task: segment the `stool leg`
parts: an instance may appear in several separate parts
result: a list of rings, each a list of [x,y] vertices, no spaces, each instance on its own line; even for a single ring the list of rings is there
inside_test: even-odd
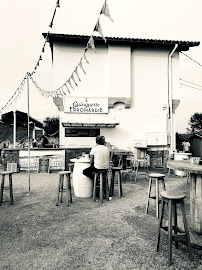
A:
[[[0,206],[3,200],[3,193],[4,185],[5,175],[2,175],[1,187],[0,198]]]
[[[103,202],[103,176],[101,172],[100,174],[100,198],[102,204]]]
[[[58,206],[59,200],[60,189],[61,183],[61,175],[59,175],[59,181],[57,193],[57,197],[56,206]]]
[[[186,217],[185,209],[184,205],[184,201],[181,201],[180,205],[181,205],[182,216],[183,218],[184,227],[186,235],[187,244],[189,253],[189,257],[190,261],[193,261],[193,257],[191,245],[190,240],[188,225]]]
[[[175,202],[173,202],[173,210],[174,214],[173,212],[174,222],[174,233],[177,234],[177,229],[176,231],[177,223],[177,207]],[[178,241],[175,241],[175,247],[178,248]]]
[[[63,186],[64,182],[63,184],[64,180],[64,175],[61,175],[61,179],[60,192],[61,192],[60,203],[62,203],[63,195]]]
[[[158,230],[157,234],[158,233],[157,237],[156,250],[157,251],[159,250],[160,236],[160,232],[162,225],[164,213],[164,210],[165,202],[163,198],[161,200],[161,209],[159,221]]]
[[[118,171],[118,197],[121,198],[121,182],[120,175],[120,171]]]
[[[112,197],[114,189],[114,181],[115,173],[112,169],[111,181],[110,192],[110,197]]]
[[[151,184],[152,182],[150,177],[149,179],[149,183],[148,196],[146,207],[146,214],[148,214],[149,202],[149,200],[151,192]]]
[[[70,203],[72,203],[72,194],[71,183],[71,179],[70,175],[66,175],[67,178],[68,176],[68,188],[70,199]]]
[[[69,177],[70,176],[66,175],[66,204],[69,208],[69,193],[68,195],[69,187]]]
[[[122,183],[122,176],[121,172],[119,172],[120,174],[120,190],[121,196],[123,196]]]
[[[13,205],[13,193],[12,180],[12,174],[9,174],[9,180],[10,194],[10,204]]]
[[[156,217],[158,220],[159,216],[159,182],[157,178],[156,180]]]
[[[109,190],[108,181],[108,177],[107,172],[105,176],[106,178],[106,198],[109,202]]]
[[[162,179],[162,187],[165,192],[166,190],[165,181],[163,177]]]
[[[169,200],[169,204],[168,202],[169,206],[168,206],[169,208],[168,223],[168,264],[171,265],[172,261],[172,200]]]
[[[95,173],[94,178],[93,192],[93,200],[95,203],[96,197],[96,191],[97,177],[97,173]]]

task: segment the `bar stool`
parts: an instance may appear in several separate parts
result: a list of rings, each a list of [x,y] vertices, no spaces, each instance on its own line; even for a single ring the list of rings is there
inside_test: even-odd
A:
[[[112,172],[111,180],[110,191],[110,197],[112,197],[114,190],[114,181],[115,175],[117,172],[118,180],[118,195],[120,199],[123,194],[122,193],[122,181],[121,172],[122,168],[120,167],[113,167],[111,168]]]
[[[58,206],[59,201],[59,199],[62,204],[63,195],[63,191],[66,191],[66,202],[67,206],[69,206],[69,202],[72,203],[72,198],[71,187],[71,183],[70,179],[71,171],[60,171],[59,173],[58,171],[59,177],[59,182],[58,186],[57,197],[56,206]],[[66,189],[64,189],[64,176],[66,176]],[[60,194],[61,192],[61,196],[60,198]],[[69,192],[69,196],[68,194]]]
[[[177,192],[169,191],[164,191],[160,194],[162,198],[162,204],[159,222],[158,229],[157,242],[156,247],[156,251],[160,250],[159,249],[160,235],[162,234],[166,236],[168,240],[168,264],[171,265],[172,261],[172,241],[175,241],[175,245],[177,249],[178,247],[178,241],[183,240],[185,240],[187,244],[189,253],[189,258],[191,262],[193,260],[191,244],[190,243],[189,231],[186,217],[184,203],[184,199],[187,195]],[[177,204],[180,204],[184,226],[184,231],[180,229],[177,225]],[[164,207],[165,203],[168,203],[168,226],[162,226],[163,220],[164,211]],[[172,225],[172,215],[173,213],[174,221],[174,225]],[[174,210],[174,213],[171,212]]]
[[[164,174],[156,173],[152,173],[150,174],[149,175],[149,182],[148,197],[146,207],[146,214],[148,214],[149,203],[149,199],[155,199],[156,201],[156,218],[159,218],[159,202],[160,204],[159,195],[159,181],[161,181],[163,190],[165,191],[166,190],[164,178],[165,176]],[[155,196],[151,196],[151,190],[153,181],[155,181]]]
[[[12,176],[13,172],[11,171],[2,171],[4,172],[0,172],[0,175],[2,175],[1,185],[0,200],[0,206],[3,200],[3,192],[4,186],[5,176],[8,175],[9,177],[9,181],[10,197],[10,203],[12,206],[13,202],[13,193],[12,180]]]
[[[95,172],[94,178],[93,193],[93,200],[95,203],[96,197],[96,188],[99,187],[100,189],[100,198],[102,204],[103,202],[103,193],[105,188],[106,192],[106,199],[109,200],[109,192],[108,179],[107,170],[97,170],[99,171]],[[105,186],[103,183],[103,179],[105,176]],[[98,180],[98,178],[100,180],[100,184]]]

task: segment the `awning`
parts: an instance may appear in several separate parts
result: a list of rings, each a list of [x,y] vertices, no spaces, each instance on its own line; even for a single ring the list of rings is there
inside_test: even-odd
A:
[[[16,122],[17,126],[21,126],[23,127],[27,126],[27,123],[28,117],[27,113],[22,112],[20,111],[16,111]],[[4,123],[8,123],[13,124],[14,119],[13,112],[14,111],[11,111],[1,115],[1,121]],[[43,124],[39,121],[31,117],[29,117],[29,121],[35,124],[36,127],[44,129],[43,128]]]
[[[80,128],[78,127],[93,128],[116,128],[114,127],[120,124],[118,122],[114,123],[90,123],[76,122],[72,123],[74,122],[62,122],[63,127]]]

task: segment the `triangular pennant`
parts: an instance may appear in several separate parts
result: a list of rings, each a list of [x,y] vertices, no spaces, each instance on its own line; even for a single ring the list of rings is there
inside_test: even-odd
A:
[[[56,12],[56,8],[55,8],[53,16],[51,21],[49,25],[50,28],[52,28],[54,19]]]
[[[61,90],[64,96],[65,95],[66,97],[66,94],[62,86],[61,89]]]
[[[74,90],[73,85],[72,87],[71,80],[69,78],[68,81],[67,81],[73,90]]]
[[[99,20],[98,20],[94,29],[94,31],[96,31],[101,35],[105,42],[106,44],[106,39],[103,34],[102,31],[102,29],[100,25]]]
[[[73,74],[69,77],[72,79],[76,86],[78,86],[78,85],[75,80],[74,75],[74,73],[71,73]]]
[[[70,94],[70,91],[67,85],[66,86],[66,82],[64,86],[67,88],[68,93]]]
[[[85,75],[86,73],[83,67],[82,63],[82,59],[81,57],[79,64],[78,64],[83,71]]]
[[[60,8],[60,3],[59,2],[61,1],[57,0],[56,7]]]
[[[113,22],[115,21],[111,18],[109,10],[107,3],[107,0],[105,0],[105,2],[104,3],[101,11],[100,14],[104,14],[106,16]]]
[[[81,80],[78,73],[78,65],[75,70],[75,74],[76,74],[79,80],[80,82]]]
[[[85,53],[83,56],[88,64],[90,63],[87,59]]]
[[[88,42],[88,43],[95,52],[96,52],[96,49],[95,48],[93,36],[91,36]]]
[[[40,54],[39,60],[42,60],[42,56]]]

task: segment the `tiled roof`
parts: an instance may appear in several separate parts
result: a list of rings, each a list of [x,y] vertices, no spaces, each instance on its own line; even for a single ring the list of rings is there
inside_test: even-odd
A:
[[[115,37],[109,37],[105,36],[105,37],[108,43],[109,42],[119,44],[129,44],[132,46],[141,46],[146,45],[152,47],[162,47],[173,48],[174,44],[178,44],[178,50],[185,51],[189,49],[191,47],[197,46],[201,43],[198,41],[186,41],[172,40],[152,39],[133,38]],[[49,42],[60,41],[67,42],[67,43],[71,42],[84,43],[88,41],[90,37],[91,36],[83,35],[62,34],[52,33],[48,33],[49,39]],[[94,36],[94,40],[100,43],[100,42],[104,42],[101,36]],[[46,37],[47,33],[43,33],[43,36]]]

